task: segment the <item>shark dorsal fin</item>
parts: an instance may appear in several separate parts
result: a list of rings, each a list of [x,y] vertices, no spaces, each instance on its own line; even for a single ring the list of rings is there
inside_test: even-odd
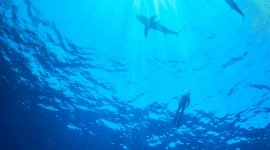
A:
[[[149,19],[149,20],[154,21],[157,17],[155,14],[153,17],[152,15]]]

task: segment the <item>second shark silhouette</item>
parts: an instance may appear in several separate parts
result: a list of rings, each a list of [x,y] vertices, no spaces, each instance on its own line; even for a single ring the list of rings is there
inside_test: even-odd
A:
[[[240,14],[243,18],[242,24],[244,21],[244,17],[245,17],[243,13],[236,3],[235,2],[234,0],[225,0],[226,3],[234,10]]]

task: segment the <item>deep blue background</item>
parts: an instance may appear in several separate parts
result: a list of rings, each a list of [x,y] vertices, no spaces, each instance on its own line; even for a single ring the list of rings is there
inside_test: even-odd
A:
[[[270,116],[269,53],[270,18],[269,11],[270,3],[266,1],[236,1],[239,6],[245,14],[245,21],[223,1],[217,1],[203,0],[199,2],[185,2],[161,0],[151,1],[144,1],[140,0],[128,1],[121,0],[117,2],[111,1],[63,1],[41,0],[37,1],[21,0],[16,1],[0,0],[0,149],[7,150],[19,149],[32,150],[46,150],[50,149],[61,150],[78,149],[82,150],[101,149],[270,149]],[[169,28],[176,31],[186,26],[185,30],[177,37],[173,35],[164,35],[159,32],[151,30],[148,37],[144,38],[144,26],[134,18],[137,13],[147,16],[158,15],[157,20]],[[182,124],[181,128],[175,128],[171,123],[178,105],[178,101],[186,88],[191,92],[191,105],[187,109],[182,119]]]

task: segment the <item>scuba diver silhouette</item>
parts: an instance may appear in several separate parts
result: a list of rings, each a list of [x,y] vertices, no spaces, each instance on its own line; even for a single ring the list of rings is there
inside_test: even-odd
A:
[[[179,127],[181,123],[181,119],[185,109],[189,106],[190,102],[190,92],[189,92],[186,90],[184,95],[181,98],[179,102],[179,105],[174,118],[173,123],[176,127]],[[181,113],[180,111],[181,108]]]

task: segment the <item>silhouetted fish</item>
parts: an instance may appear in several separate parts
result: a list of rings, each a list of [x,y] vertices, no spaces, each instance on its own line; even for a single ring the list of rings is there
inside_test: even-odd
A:
[[[215,38],[216,34],[215,34],[208,36],[208,40],[210,40]]]
[[[242,24],[244,21],[244,17],[245,17],[243,13],[239,7],[237,5],[234,0],[225,0],[226,3],[234,10],[240,14],[243,18]]]

